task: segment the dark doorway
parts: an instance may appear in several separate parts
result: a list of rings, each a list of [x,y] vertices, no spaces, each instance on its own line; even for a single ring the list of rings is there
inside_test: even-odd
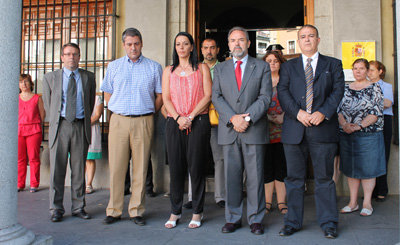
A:
[[[229,50],[227,44],[227,36],[229,29],[235,26],[241,26],[249,30],[249,34],[251,43],[249,50],[249,54],[254,57],[257,57],[256,34],[257,30],[293,28],[304,25],[304,8],[303,1],[295,0],[283,0],[279,1],[265,0],[217,0],[200,0],[199,16],[200,26],[199,35],[200,41],[209,36],[216,39],[220,47],[220,51],[218,59],[222,62],[229,54]]]

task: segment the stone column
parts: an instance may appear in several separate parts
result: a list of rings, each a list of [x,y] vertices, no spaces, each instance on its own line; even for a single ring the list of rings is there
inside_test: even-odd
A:
[[[0,244],[37,244],[41,243],[33,233],[17,223],[17,154],[18,100],[18,84],[20,69],[21,22],[22,1],[8,0],[3,0],[0,6],[0,82],[1,86],[0,93],[0,188]],[[44,240],[41,236],[42,243],[51,243],[51,239]]]
[[[399,91],[400,85],[399,81],[400,75],[400,65],[399,67],[400,61],[400,57],[399,53],[400,45],[400,29],[399,31],[400,23],[400,0],[396,0],[395,3],[395,13],[394,11],[395,19],[396,23],[394,23],[396,28],[395,29],[395,35],[396,39],[395,40],[396,44],[395,47],[396,49],[395,50],[397,53],[397,69],[394,70],[397,71],[397,91]],[[396,101],[400,101],[400,93],[398,93],[398,100]],[[398,109],[398,115],[400,115],[400,106]],[[400,119],[398,123],[398,127],[400,127]],[[400,242],[396,244],[399,245],[400,245]],[[399,142],[400,140],[400,135],[399,137]],[[400,154],[399,156],[399,160],[400,158]]]

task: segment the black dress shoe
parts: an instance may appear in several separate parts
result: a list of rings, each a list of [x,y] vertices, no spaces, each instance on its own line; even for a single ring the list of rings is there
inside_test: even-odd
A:
[[[336,228],[335,228],[330,227],[326,228],[324,232],[324,236],[327,238],[333,239],[337,238],[338,235],[337,230]]]
[[[120,218],[122,217],[119,217],[107,216],[103,221],[104,224],[111,224],[116,222],[122,219]]]
[[[63,215],[64,214],[60,214],[62,213],[55,211],[57,212],[54,212],[51,216],[51,221],[54,222],[58,222],[62,221]]]
[[[250,225],[251,231],[253,234],[258,235],[262,235],[264,232],[264,228],[262,224],[258,223],[254,223]]]
[[[286,225],[280,230],[279,235],[282,236],[289,236],[300,230],[301,229],[295,229],[294,227],[287,225]]]
[[[145,219],[141,216],[136,216],[129,219],[132,221],[136,224],[140,226],[144,226],[145,224]]]
[[[192,201],[189,201],[182,206],[187,209],[192,209],[193,205],[192,207]]]
[[[77,212],[72,213],[72,216],[78,217],[84,219],[91,219],[91,216],[87,213],[86,213],[84,209],[82,209]]]
[[[217,205],[222,208],[225,208],[225,202],[226,201],[222,200],[218,202],[217,201]]]
[[[222,228],[222,233],[231,233],[235,231],[237,229],[241,227],[241,224],[239,223],[226,223]]]
[[[146,191],[146,196],[151,197],[151,198],[156,196],[156,192],[155,194],[152,190],[147,192]]]

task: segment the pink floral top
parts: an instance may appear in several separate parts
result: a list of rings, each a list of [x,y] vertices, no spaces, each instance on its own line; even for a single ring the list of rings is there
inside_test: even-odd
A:
[[[199,102],[204,96],[203,82],[203,78],[200,69],[198,69],[190,75],[184,76],[178,76],[175,72],[171,72],[170,79],[170,95],[172,103],[177,113],[182,116],[188,116],[193,110]],[[207,108],[200,114],[208,114],[208,108]]]

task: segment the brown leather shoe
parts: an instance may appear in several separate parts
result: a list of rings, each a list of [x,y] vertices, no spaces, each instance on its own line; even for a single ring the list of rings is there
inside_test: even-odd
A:
[[[222,233],[231,233],[235,231],[237,229],[241,227],[241,223],[226,223],[222,228]]]
[[[250,225],[251,231],[253,234],[258,235],[262,235],[264,232],[264,228],[262,224],[258,223],[254,223]]]

